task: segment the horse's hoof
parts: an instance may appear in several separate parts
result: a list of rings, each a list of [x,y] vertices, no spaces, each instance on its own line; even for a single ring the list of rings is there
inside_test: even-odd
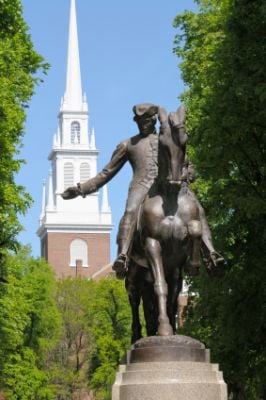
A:
[[[158,335],[161,336],[172,336],[173,334],[173,329],[171,325],[169,323],[165,322],[161,322],[159,325],[158,330]]]

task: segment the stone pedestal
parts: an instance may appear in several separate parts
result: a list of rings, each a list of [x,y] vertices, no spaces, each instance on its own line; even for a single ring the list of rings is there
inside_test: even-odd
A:
[[[201,342],[185,336],[179,335],[170,337],[152,337],[139,340],[128,353],[127,365],[121,365],[113,387],[112,400],[227,400],[227,388],[217,364],[211,364],[209,358],[209,352]]]

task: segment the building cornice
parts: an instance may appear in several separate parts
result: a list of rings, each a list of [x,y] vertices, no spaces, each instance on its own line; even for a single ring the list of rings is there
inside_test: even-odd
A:
[[[87,117],[89,115],[89,111],[79,110],[60,110],[59,114],[58,115],[59,120],[63,115],[66,116],[64,115],[69,115],[71,119],[72,114],[73,115],[74,115],[78,117],[78,116],[82,116],[83,115]]]
[[[99,154],[99,150],[95,149],[96,150],[77,148],[79,149],[73,149],[73,147],[71,148],[56,148],[52,149],[52,150],[48,156],[48,160],[52,160],[56,154],[61,154],[65,156],[67,155],[71,156],[76,155],[97,156]]]
[[[45,233],[65,233],[63,234],[70,233],[89,233],[87,234],[96,233],[110,233],[114,226],[113,224],[91,224],[87,225],[73,224],[48,224],[44,223],[43,225],[39,227],[36,233],[41,238],[43,237]]]

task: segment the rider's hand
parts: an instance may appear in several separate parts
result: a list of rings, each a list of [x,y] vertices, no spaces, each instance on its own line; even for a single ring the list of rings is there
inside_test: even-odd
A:
[[[61,195],[64,200],[67,200],[75,198],[80,195],[80,192],[77,186],[72,186],[74,187],[70,187],[65,190]]]

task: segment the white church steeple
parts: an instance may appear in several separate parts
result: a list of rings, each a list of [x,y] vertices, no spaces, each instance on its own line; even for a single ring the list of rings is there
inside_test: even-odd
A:
[[[83,104],[83,100],[81,78],[80,67],[79,50],[78,39],[77,24],[76,13],[75,0],[71,0],[70,16],[69,23],[69,33],[68,52],[67,65],[66,84],[66,88],[65,93],[63,99],[62,107],[61,111],[81,111]]]
[[[103,207],[99,207],[99,191],[85,198],[79,197],[70,201],[63,200],[61,194],[67,187],[77,185],[78,182],[84,182],[97,174],[97,159],[99,151],[96,149],[94,128],[89,136],[89,114],[86,96],[82,91],[80,62],[78,40],[75,0],[71,0],[69,26],[69,35],[67,61],[65,92],[61,102],[58,118],[58,129],[52,140],[52,150],[49,156],[51,163],[51,170],[49,180],[47,206],[44,198],[40,220],[40,226],[37,232],[43,243],[50,234],[55,233],[72,236],[79,235],[79,241],[73,243],[71,259],[77,248],[83,248],[82,252],[90,251],[89,246],[92,235],[103,233],[109,235],[112,228],[111,211],[108,202],[106,189],[104,189],[103,202]],[[49,262],[49,243],[42,248],[42,255],[46,254]],[[85,238],[89,249],[87,249],[81,238],[81,232]],[[45,186],[43,192],[45,197]],[[62,235],[62,242],[65,240]]]
[[[73,148],[73,144],[77,148],[87,148],[89,144],[88,135],[89,125],[88,127],[89,120],[88,107],[86,95],[82,93],[82,89],[80,63],[78,38],[77,23],[75,0],[71,0],[69,24],[69,30],[68,49],[67,60],[66,77],[65,92],[61,102],[59,117],[59,125],[60,133],[58,142],[59,142],[62,148]]]

